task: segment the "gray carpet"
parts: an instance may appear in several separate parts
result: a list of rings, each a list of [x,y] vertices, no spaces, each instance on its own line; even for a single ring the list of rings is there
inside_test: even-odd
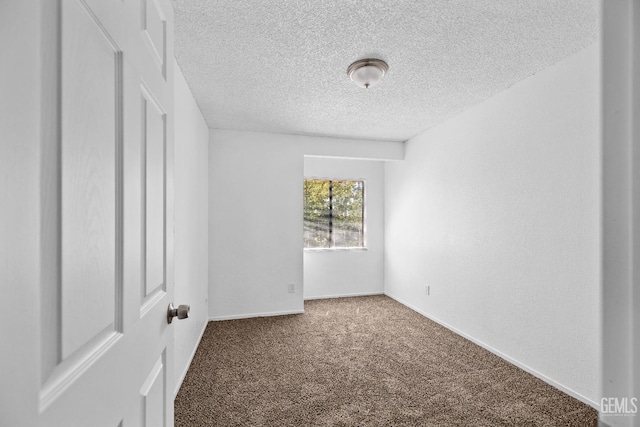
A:
[[[220,426],[588,426],[593,426],[598,414],[595,410],[443,327],[385,296],[373,296],[311,301],[305,302],[305,314],[215,322],[209,323],[175,403],[175,427]]]

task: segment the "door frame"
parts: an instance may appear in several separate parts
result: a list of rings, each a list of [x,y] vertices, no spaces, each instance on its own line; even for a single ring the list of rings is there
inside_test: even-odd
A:
[[[601,371],[602,397],[600,416],[601,423],[612,426],[640,426],[640,413],[630,416],[614,416],[603,413],[607,409],[607,398],[627,399],[640,397],[640,160],[640,2],[633,0],[603,0],[601,4],[602,10],[602,181],[602,317],[602,367]]]

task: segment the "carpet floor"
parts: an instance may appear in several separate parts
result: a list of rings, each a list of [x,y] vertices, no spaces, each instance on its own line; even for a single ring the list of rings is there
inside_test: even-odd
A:
[[[175,402],[175,427],[222,426],[583,426],[593,426],[598,414],[595,410],[458,335],[385,296],[361,297],[306,301],[305,314],[214,322],[209,323]]]

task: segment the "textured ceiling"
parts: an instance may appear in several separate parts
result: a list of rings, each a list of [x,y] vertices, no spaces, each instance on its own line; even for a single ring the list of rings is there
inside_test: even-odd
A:
[[[175,56],[209,126],[213,128],[390,140],[405,140],[595,42],[599,32],[599,0],[282,0],[175,0]],[[351,62],[366,57],[377,57],[389,63],[389,71],[382,83],[368,91],[351,83],[345,71]]]

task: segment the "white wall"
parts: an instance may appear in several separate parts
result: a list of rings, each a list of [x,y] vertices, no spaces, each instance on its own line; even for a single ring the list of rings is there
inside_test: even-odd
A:
[[[365,180],[365,232],[366,250],[313,250],[304,252],[304,298],[316,298],[383,293],[384,289],[384,163],[379,161],[353,160],[316,157],[304,157],[304,174],[306,178],[325,178]]]
[[[295,150],[290,150],[287,143],[273,138],[268,142],[258,134],[211,130],[210,159],[210,288],[209,313],[212,318],[244,317],[248,316],[299,312],[303,311],[302,292],[288,293],[288,284],[295,284],[299,289],[302,282],[302,216],[301,212],[302,198],[301,182],[303,166],[300,154]]]
[[[211,319],[220,319],[303,312],[303,207],[302,188],[304,176],[304,155],[350,157],[355,156],[365,159],[402,159],[404,144],[395,142],[367,141],[279,134],[222,130],[211,130],[209,158],[210,175],[210,241],[209,314]],[[288,284],[296,284],[296,293],[288,293]]]
[[[175,201],[175,232],[174,251],[175,273],[174,304],[187,304],[191,305],[190,318],[174,323],[174,358],[175,383],[177,392],[187,371],[208,319],[208,187],[208,152],[209,130],[177,64],[174,63],[174,87]]]
[[[600,220],[600,162],[599,65],[598,46],[594,45],[408,141],[405,161],[386,164],[385,259],[385,292],[546,379],[596,407],[600,396]],[[431,296],[425,294],[424,286],[431,286]]]

